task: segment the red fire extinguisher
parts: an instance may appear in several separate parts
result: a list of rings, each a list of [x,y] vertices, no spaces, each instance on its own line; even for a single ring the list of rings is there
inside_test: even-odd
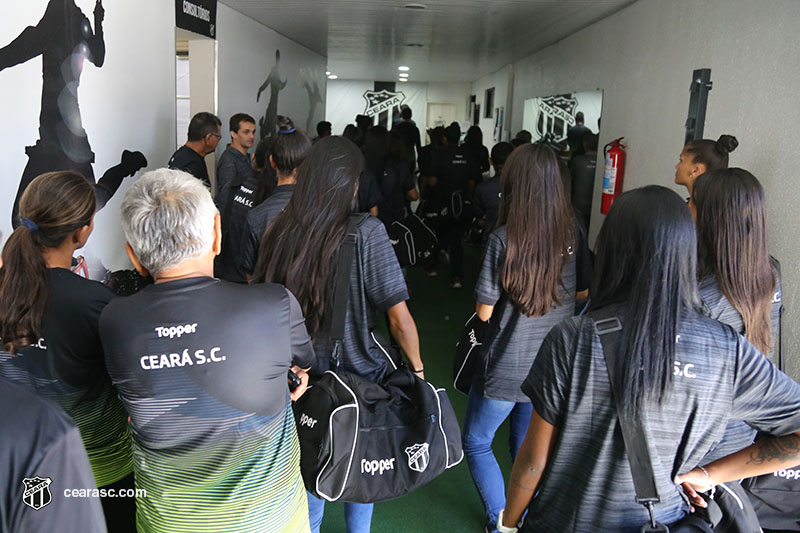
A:
[[[603,189],[601,205],[601,214],[607,214],[613,202],[620,194],[622,190],[622,184],[624,176],[625,160],[626,155],[624,150],[625,146],[621,142],[625,137],[621,137],[606,145],[604,149],[605,159],[605,169],[603,181]]]

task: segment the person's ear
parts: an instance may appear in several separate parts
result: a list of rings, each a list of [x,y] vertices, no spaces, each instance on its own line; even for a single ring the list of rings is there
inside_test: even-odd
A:
[[[221,221],[221,217],[218,213],[215,215],[214,226],[214,239],[212,245],[212,250],[215,256],[219,255],[221,252],[222,240]]]
[[[277,170],[277,166],[274,159],[272,155],[270,155],[269,158],[269,162],[272,169]]]
[[[144,267],[135,253],[132,248],[128,241],[126,241],[125,246],[125,251],[129,258],[135,269],[142,277],[146,277],[150,274],[148,270]]]
[[[79,249],[83,247],[87,243],[88,239],[91,234],[93,230],[93,223],[88,224],[74,231],[71,237],[73,244],[75,249]]]
[[[692,178],[696,178],[705,173],[706,173],[707,169],[706,165],[702,163],[696,163],[692,170]]]

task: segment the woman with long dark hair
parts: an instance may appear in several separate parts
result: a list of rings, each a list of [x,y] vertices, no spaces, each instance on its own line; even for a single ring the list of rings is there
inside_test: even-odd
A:
[[[284,285],[297,297],[314,343],[318,363],[310,372],[317,373],[328,370],[333,346],[325,327],[325,317],[329,316],[336,260],[350,217],[355,209],[359,178],[363,168],[363,156],[352,142],[340,137],[328,137],[315,143],[298,171],[295,191],[287,206],[268,227],[261,242],[254,278],[256,282],[274,282]],[[396,364],[374,335],[373,330],[381,313],[387,313],[390,331],[407,357],[413,372],[424,379],[416,325],[407,308],[408,291],[402,273],[383,224],[377,218],[367,217],[357,228],[355,261],[350,275],[351,282],[340,368],[378,383]],[[373,504],[348,504],[344,508],[349,533],[369,531]],[[312,531],[319,531],[325,502],[309,494],[309,508]]]
[[[509,449],[513,460],[523,440],[531,415],[531,402],[519,389],[541,343],[551,327],[574,313],[576,276],[575,265],[576,231],[568,196],[564,193],[557,157],[552,150],[542,145],[527,145],[513,151],[504,165],[501,180],[502,195],[497,228],[489,237],[482,268],[475,290],[476,312],[479,319],[488,322],[487,339],[482,348],[482,363],[469,394],[463,433],[463,444],[471,474],[485,507],[488,530],[493,530],[505,502],[503,477],[492,449],[495,433],[502,423],[510,417]]]
[[[268,225],[288,204],[294,191],[298,168],[304,160],[312,144],[306,133],[295,126],[291,118],[278,115],[277,120],[278,130],[272,141],[269,156],[265,163],[277,176],[276,186],[263,202],[249,211],[244,226],[238,238],[243,241],[238,259],[240,269],[248,275],[254,272],[260,242]]]
[[[490,168],[489,152],[487,148],[483,143],[482,138],[482,131],[479,126],[472,125],[467,131],[463,144],[464,146],[479,166],[481,173],[488,172]]]
[[[599,233],[589,315],[565,320],[549,332],[522,387],[535,406],[528,432],[514,464],[509,483],[507,501],[498,531],[513,532],[527,509],[521,531],[591,531],[638,532],[651,517],[636,501],[632,476],[611,390],[611,378],[621,407],[643,423],[660,501],[653,506],[656,520],[671,525],[690,512],[680,484],[695,506],[705,506],[697,492],[710,490],[716,484],[800,464],[800,387],[767,361],[750,342],[728,326],[704,316],[697,291],[695,230],[690,210],[677,194],[663,187],[651,186],[625,193],[616,200]],[[703,459],[720,438],[729,419],[743,419],[754,427],[785,437],[769,438],[738,453],[708,464]],[[628,362],[618,366],[610,379],[594,316],[614,316],[622,323],[616,360]]]
[[[780,277],[776,262],[769,255],[764,191],[757,179],[747,171],[736,167],[705,173],[695,181],[692,197],[696,212],[698,247],[698,273],[700,297],[713,318],[731,326],[749,340],[763,355],[772,356],[776,338],[782,297]],[[757,432],[742,421],[734,421],[729,424],[721,442],[707,458],[709,461],[727,455],[752,443]]]
[[[94,186],[78,173],[63,171],[43,174],[32,181],[21,197],[19,211],[22,223],[9,237],[2,251],[3,265],[0,271],[0,330],[3,346],[0,356],[0,375],[33,389],[39,394],[55,401],[72,417],[79,429],[99,488],[133,488],[131,438],[127,414],[107,373],[99,333],[99,316],[114,294],[100,283],[83,278],[70,271],[74,252],[84,246],[93,230],[96,204]],[[115,531],[135,531],[135,507],[133,498],[102,498],[109,529]]]
[[[728,167],[730,153],[738,147],[738,140],[733,135],[721,135],[717,141],[706,139],[693,140],[686,143],[680,154],[679,161],[675,167],[675,183],[686,187],[691,196],[693,184],[696,178],[705,173]]]

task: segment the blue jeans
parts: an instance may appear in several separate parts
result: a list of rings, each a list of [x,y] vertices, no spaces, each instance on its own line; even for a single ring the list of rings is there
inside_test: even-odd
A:
[[[532,412],[532,404],[491,399],[485,397],[473,387],[469,393],[462,438],[463,447],[471,475],[484,505],[488,530],[495,531],[498,514],[505,506],[505,485],[502,473],[492,450],[492,445],[497,429],[510,415],[510,426],[509,447],[513,462],[527,432]]]
[[[374,504],[344,503],[346,529],[348,533],[369,533]],[[311,532],[314,533],[319,533],[324,513],[325,500],[316,497],[310,493],[307,493]]]

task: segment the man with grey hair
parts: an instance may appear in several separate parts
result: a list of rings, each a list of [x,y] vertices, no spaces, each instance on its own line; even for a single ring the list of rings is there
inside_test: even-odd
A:
[[[140,531],[191,532],[212,529],[216,531],[299,531],[309,529],[306,495],[299,469],[300,455],[286,374],[292,367],[303,383],[291,394],[292,400],[304,391],[308,378],[301,369],[310,367],[316,359],[300,308],[294,296],[282,286],[270,284],[252,286],[230,283],[213,278],[213,262],[221,247],[220,217],[208,190],[190,174],[175,170],[162,169],[147,173],[127,192],[121,210],[128,255],[139,273],[152,275],[156,283],[131,296],[115,300],[102,312],[100,327],[108,371],[131,417],[134,436],[134,469],[137,488],[146,489],[146,496],[137,497],[137,526]]]

